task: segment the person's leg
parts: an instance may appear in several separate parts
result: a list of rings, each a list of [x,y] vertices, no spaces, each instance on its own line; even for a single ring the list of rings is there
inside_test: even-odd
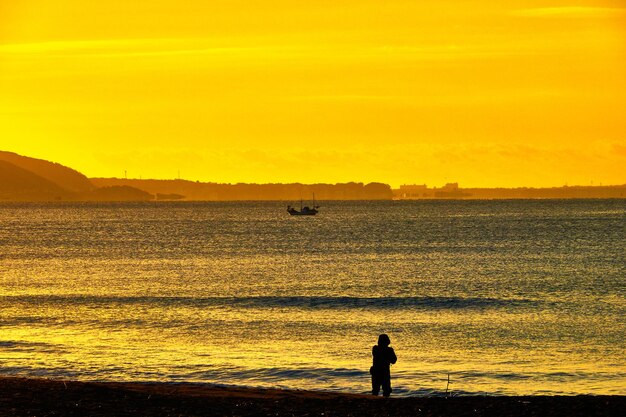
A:
[[[386,377],[382,382],[383,396],[385,397],[389,397],[392,391],[390,379],[390,377]]]
[[[380,390],[381,384],[378,378],[374,375],[373,374],[371,379],[372,381],[372,394],[376,396],[379,394]]]

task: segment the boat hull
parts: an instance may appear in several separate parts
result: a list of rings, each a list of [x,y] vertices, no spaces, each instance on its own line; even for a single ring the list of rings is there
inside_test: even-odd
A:
[[[317,211],[303,212],[293,211],[295,212],[289,212],[290,215],[295,216],[309,216],[316,215],[317,213]]]
[[[320,206],[318,206],[313,205],[312,207],[308,206],[303,206],[301,203],[300,210],[298,210],[295,208],[289,205],[287,207],[287,211],[290,215],[295,216],[307,216],[316,215],[318,212],[317,208]]]
[[[299,211],[293,208],[286,211],[292,216],[314,216],[317,214],[317,210],[313,209],[314,210],[303,210]]]

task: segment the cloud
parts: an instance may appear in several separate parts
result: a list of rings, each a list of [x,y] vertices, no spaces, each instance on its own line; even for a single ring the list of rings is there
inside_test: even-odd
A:
[[[617,144],[613,144],[612,149],[613,153],[618,156],[626,158],[626,147],[625,145]]]
[[[408,46],[404,45],[391,45],[381,46],[375,43],[340,43],[334,44],[324,43],[318,44],[290,39],[260,39],[240,37],[224,38],[144,38],[75,40],[4,44],[0,43],[0,55],[10,58],[29,57],[99,57],[103,58],[120,57],[181,56],[199,56],[249,59],[254,62],[265,62],[269,59],[278,60],[286,60],[293,63],[312,62],[322,65],[331,62],[341,63],[360,62],[388,62],[392,60],[407,62],[429,62],[471,60],[493,57],[525,56],[528,52],[499,45],[471,44],[458,45],[447,43],[440,43]]]
[[[230,55],[240,53],[248,53],[256,51],[278,50],[282,49],[274,46],[256,47],[234,46],[217,46],[210,42],[202,39],[114,39],[110,40],[86,40],[56,41],[14,44],[0,44],[0,54],[27,54],[38,55],[42,54],[55,55],[112,56],[145,56],[168,55],[209,54]]]
[[[381,95],[345,94],[334,94],[330,95],[310,95],[292,96],[284,101],[321,102],[364,102],[375,101],[373,102],[382,101],[393,101],[410,98],[406,96],[388,95]]]
[[[564,7],[557,7],[535,8],[522,9],[514,10],[511,15],[523,17],[548,18],[604,18],[626,16],[626,8],[585,7],[573,6],[566,6]]]

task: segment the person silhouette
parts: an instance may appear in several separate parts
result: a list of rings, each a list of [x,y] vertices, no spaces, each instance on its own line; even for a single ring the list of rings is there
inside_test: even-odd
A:
[[[370,373],[372,378],[372,395],[378,395],[382,385],[383,395],[385,397],[389,397],[392,392],[390,374],[390,365],[396,363],[397,358],[393,348],[389,346],[391,342],[387,334],[380,334],[378,338],[378,344],[373,346],[372,350],[373,360],[373,364],[370,369]]]

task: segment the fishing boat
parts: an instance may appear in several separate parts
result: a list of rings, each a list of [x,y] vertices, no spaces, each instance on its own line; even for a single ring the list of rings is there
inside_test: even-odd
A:
[[[303,202],[301,199],[300,204],[300,211],[295,208],[289,205],[287,207],[287,211],[290,215],[294,216],[299,215],[317,215],[319,206],[315,205],[315,198],[313,195],[313,203],[312,207],[307,206],[303,206]]]

